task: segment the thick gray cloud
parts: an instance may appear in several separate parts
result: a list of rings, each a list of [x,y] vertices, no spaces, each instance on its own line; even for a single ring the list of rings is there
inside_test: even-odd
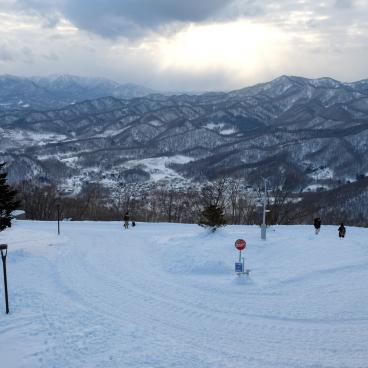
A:
[[[339,23],[341,27],[351,24],[356,18],[360,18],[359,14],[351,15],[341,18],[341,12],[353,9],[356,4],[362,3],[367,0],[329,0],[322,2],[311,0],[296,1],[291,0],[155,0],[3,0],[6,1],[15,1],[13,7],[26,13],[41,16],[44,27],[52,27],[58,24],[58,21],[62,16],[80,29],[109,38],[114,39],[121,37],[137,39],[152,31],[167,34],[175,31],[187,23],[226,21],[242,17],[253,19],[288,27],[292,24],[298,27],[323,27],[328,23],[319,21],[318,17],[327,16],[333,24]],[[294,13],[305,12],[311,18],[303,24],[299,22],[293,22]],[[366,13],[360,15],[365,17]]]
[[[132,37],[138,37],[151,30],[163,30],[173,24],[191,22],[200,22],[213,18],[218,19],[221,15],[221,11],[235,1],[233,0],[112,0],[58,0],[54,1],[40,0],[18,0],[15,5],[24,11],[38,14],[48,19],[47,23],[56,24],[55,19],[57,14],[66,18],[79,28],[107,37],[115,38],[119,36]]]
[[[109,37],[124,35],[129,36],[139,35],[147,29],[157,29],[174,22],[198,22],[208,18],[218,10],[224,7],[229,1],[219,0],[189,0],[177,2],[170,0],[113,0],[108,2],[101,0],[89,1],[91,0],[81,0],[77,2],[72,0],[66,2],[64,10],[67,17],[75,24],[80,27],[99,34]]]

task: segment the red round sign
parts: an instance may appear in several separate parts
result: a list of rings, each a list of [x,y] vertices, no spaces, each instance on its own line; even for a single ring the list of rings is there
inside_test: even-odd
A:
[[[242,239],[238,239],[237,241],[236,239],[235,246],[238,250],[244,250],[246,246],[246,241]]]

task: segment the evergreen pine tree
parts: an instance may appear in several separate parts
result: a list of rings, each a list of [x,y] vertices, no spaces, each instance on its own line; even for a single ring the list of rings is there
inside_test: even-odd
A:
[[[0,166],[0,231],[4,231],[7,227],[11,227],[12,213],[20,204],[15,198],[17,193],[16,191],[11,189],[9,185],[6,183],[6,179],[7,175],[3,170],[6,163],[2,163]]]
[[[222,207],[211,204],[206,207],[200,214],[199,225],[205,227],[209,227],[214,232],[215,232],[217,228],[221,227],[226,225],[226,221],[224,217],[224,210]]]

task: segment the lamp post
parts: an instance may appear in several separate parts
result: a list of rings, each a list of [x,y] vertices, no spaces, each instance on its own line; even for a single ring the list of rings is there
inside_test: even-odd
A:
[[[262,240],[266,240],[266,232],[267,228],[266,221],[266,212],[270,212],[267,210],[266,211],[267,199],[267,179],[265,178],[263,178],[264,183],[264,187],[263,204],[263,218],[261,226],[261,238]]]
[[[5,300],[6,306],[6,314],[10,313],[9,312],[8,292],[7,283],[6,261],[6,260],[8,248],[8,245],[4,244],[0,244],[0,248],[2,261],[3,265],[4,287]]]
[[[57,189],[55,200],[57,215],[57,231],[58,235],[60,235],[61,229],[61,225],[60,223],[63,209],[62,206],[62,200],[61,202],[62,196],[62,191],[59,189]]]
[[[57,209],[57,219],[58,235],[60,235],[60,211],[61,213],[60,209],[60,205],[59,201],[56,205]]]

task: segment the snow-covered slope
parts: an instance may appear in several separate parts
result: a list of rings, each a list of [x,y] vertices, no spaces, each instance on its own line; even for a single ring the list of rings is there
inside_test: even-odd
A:
[[[26,367],[74,367],[186,367],[309,368],[366,367],[368,356],[366,347],[368,340],[368,266],[367,229],[348,227],[346,239],[337,239],[337,227],[325,226],[317,237],[310,226],[282,226],[270,228],[267,242],[261,242],[259,228],[254,226],[230,226],[213,234],[195,225],[155,224],[138,224],[137,228],[124,230],[120,223],[62,222],[62,236],[56,237],[56,223],[17,221],[12,229],[0,234],[0,243],[9,243],[8,268],[11,315],[0,314],[0,346],[1,366],[9,368]],[[232,243],[238,238],[245,238],[249,244],[245,253],[247,268],[252,269],[250,277],[237,278],[232,269],[238,255]]]

